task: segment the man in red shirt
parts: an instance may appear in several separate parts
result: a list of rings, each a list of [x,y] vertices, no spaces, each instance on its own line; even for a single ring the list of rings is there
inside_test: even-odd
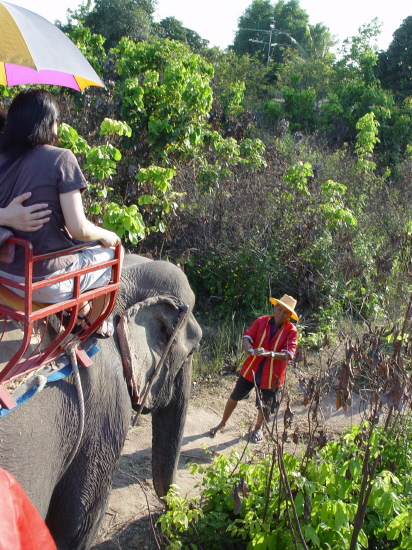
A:
[[[245,332],[243,338],[243,348],[249,354],[242,366],[238,380],[235,387],[226,404],[221,422],[215,427],[210,430],[211,437],[224,428],[238,402],[248,397],[256,384],[260,391],[260,398],[264,406],[265,418],[279,406],[279,391],[284,382],[287,364],[288,361],[293,359],[297,347],[298,333],[295,325],[290,322],[290,317],[298,322],[298,317],[295,312],[296,300],[290,296],[285,295],[279,300],[270,297],[270,301],[274,306],[274,315],[268,315],[257,318]],[[255,427],[252,433],[252,441],[257,443],[263,440],[262,426],[263,422],[263,415],[257,399],[258,415]]]

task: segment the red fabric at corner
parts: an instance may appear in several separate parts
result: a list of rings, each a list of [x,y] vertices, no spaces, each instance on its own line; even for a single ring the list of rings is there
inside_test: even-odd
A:
[[[0,468],[0,550],[57,550],[49,531],[40,515],[25,493],[21,486],[10,473]]]

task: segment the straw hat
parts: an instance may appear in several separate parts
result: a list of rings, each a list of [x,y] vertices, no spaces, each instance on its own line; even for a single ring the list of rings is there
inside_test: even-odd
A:
[[[284,295],[280,300],[270,297],[270,302],[274,305],[278,304],[278,303],[287,309],[291,312],[291,316],[294,320],[299,321],[299,319],[297,315],[294,310],[296,306],[297,301],[292,297],[288,295]]]

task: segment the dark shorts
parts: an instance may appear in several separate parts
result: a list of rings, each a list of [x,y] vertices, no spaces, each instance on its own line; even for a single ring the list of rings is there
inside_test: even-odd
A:
[[[281,395],[280,388],[276,388],[272,390],[259,388],[260,397],[266,408],[272,413],[280,406],[280,397]],[[254,388],[254,383],[246,380],[243,376],[239,375],[236,385],[231,394],[230,398],[235,401],[240,401],[250,396],[250,395]],[[256,395],[256,405],[259,409],[259,401]]]

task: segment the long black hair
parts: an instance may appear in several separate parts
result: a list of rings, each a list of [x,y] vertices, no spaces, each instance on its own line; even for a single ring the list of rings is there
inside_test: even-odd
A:
[[[28,151],[44,144],[53,144],[57,138],[54,128],[54,124],[58,120],[59,114],[59,108],[57,103],[53,96],[47,91],[42,89],[26,89],[18,94],[13,100],[7,114],[7,120],[4,131],[0,137],[0,152],[5,153],[9,156],[16,158]]]

